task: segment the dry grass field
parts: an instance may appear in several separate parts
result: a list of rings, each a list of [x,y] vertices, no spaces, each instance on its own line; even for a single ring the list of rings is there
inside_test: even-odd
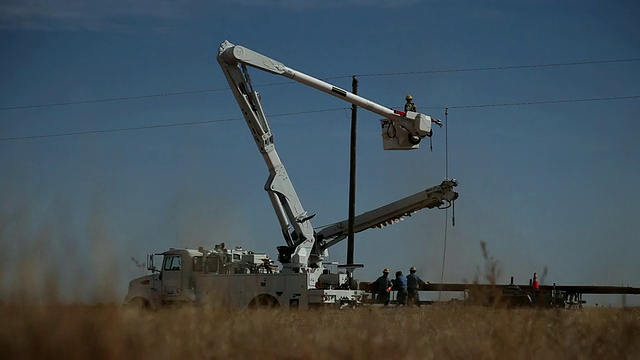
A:
[[[563,359],[640,359],[640,309],[585,308],[581,310],[549,309],[511,309],[470,305],[452,302],[414,308],[368,306],[355,309],[333,310],[236,309],[190,306],[152,311],[127,308],[116,305],[71,305],[60,298],[65,293],[52,266],[18,268],[10,272],[0,266],[0,329],[0,359],[304,359]],[[105,281],[96,281],[96,290],[89,286],[81,287],[98,299],[87,303],[119,298],[112,289],[114,272],[107,272]],[[480,271],[488,281],[494,280],[497,267],[483,246],[483,255],[488,265]],[[29,256],[40,256],[46,247],[34,247],[34,251],[24,251]],[[7,253],[0,253],[0,259],[12,259]],[[23,264],[37,263],[28,259]],[[31,288],[21,284],[37,284]]]
[[[110,306],[20,306],[0,305],[0,353],[3,359],[63,358],[68,359],[282,359],[561,359],[640,359],[640,310],[591,308],[578,310],[506,309],[456,304],[451,303],[418,308],[370,307],[342,310],[236,310],[216,308],[185,307],[154,312]]]

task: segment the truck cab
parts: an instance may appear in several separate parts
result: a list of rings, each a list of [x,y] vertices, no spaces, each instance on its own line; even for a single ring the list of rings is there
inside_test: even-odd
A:
[[[130,281],[128,291],[123,303],[140,307],[155,308],[162,306],[183,303],[193,303],[196,299],[196,277],[208,277],[224,274],[273,274],[278,272],[278,268],[269,258],[267,254],[244,250],[239,247],[231,249],[225,249],[224,243],[215,246],[213,250],[197,249],[178,249],[172,248],[162,253],[151,254],[147,255],[147,269],[151,274]]]
[[[195,290],[194,269],[195,259],[203,254],[196,250],[188,249],[176,249],[172,248],[162,253],[152,254],[147,255],[147,269],[151,274],[130,281],[128,291],[124,303],[142,307],[155,308],[163,305],[176,304],[182,302],[193,302],[195,298]],[[157,262],[160,266],[156,267]]]

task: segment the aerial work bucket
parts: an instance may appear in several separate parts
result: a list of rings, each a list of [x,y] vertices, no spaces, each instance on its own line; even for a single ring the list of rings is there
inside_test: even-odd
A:
[[[382,129],[383,149],[386,150],[407,150],[418,149],[419,147],[420,138],[411,134],[402,126],[394,124],[391,120],[385,118],[380,120]]]

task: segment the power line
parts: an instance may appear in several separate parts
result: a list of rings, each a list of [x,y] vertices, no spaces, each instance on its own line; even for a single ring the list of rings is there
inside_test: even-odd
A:
[[[630,96],[608,97],[580,99],[553,100],[545,101],[535,101],[525,102],[509,103],[487,104],[467,105],[449,106],[449,108],[459,109],[470,108],[501,107],[516,106],[547,104],[564,103],[587,102],[618,100],[633,99],[640,98],[640,95],[634,95]]]
[[[0,111],[26,109],[37,108],[52,107],[73,105],[108,102],[142,99],[148,98],[163,97],[183,95],[189,95],[201,93],[214,92],[228,90],[228,88],[222,88],[218,89],[210,89],[187,91],[180,92],[164,93],[144,95],[101,99],[86,100],[66,102],[43,104],[19,106],[6,107],[0,108]]]
[[[223,119],[193,122],[181,123],[163,124],[144,126],[112,129],[96,130],[92,130],[76,132],[65,133],[49,134],[28,136],[5,138],[1,138],[0,141],[7,141],[20,140],[44,138],[58,137],[62,137],[80,135],[98,134],[120,132],[152,129],[185,126],[230,121],[240,120],[242,118],[230,118],[228,119]]]
[[[492,67],[465,68],[459,69],[432,70],[424,71],[397,72],[387,73],[376,73],[355,75],[361,77],[384,76],[411,75],[442,73],[465,72],[481,71],[502,70],[533,68],[553,67],[595,64],[615,63],[626,62],[633,62],[640,61],[640,58],[630,58],[628,59],[600,60],[576,62],[558,63],[535,64],[510,66]]]
[[[225,118],[227,119],[206,120],[202,121],[181,123],[164,124],[125,128],[98,130],[93,130],[78,132],[27,136],[6,138],[0,138],[0,141],[8,141],[69,136],[96,134],[153,129],[160,128],[187,126],[193,125],[242,120],[242,118]],[[581,99],[574,99],[539,101],[509,103],[487,104],[467,105],[449,106],[446,108],[453,109],[478,108],[517,106],[547,104],[585,102],[635,99],[640,98],[640,94],[631,96],[608,97]],[[294,112],[270,115],[269,117],[281,117],[324,112],[343,111],[351,108],[346,107],[334,108]],[[443,109],[446,107],[430,107],[429,108]]]
[[[564,103],[587,102],[603,101],[614,100],[622,100],[640,98],[640,95],[632,95],[630,96],[606,97],[595,98],[577,99],[551,100],[508,103],[480,104],[467,105],[441,106],[426,106],[420,107],[426,109],[434,109],[438,110],[447,108],[452,109],[483,108],[490,107],[500,107],[519,106],[532,105],[545,104]]]
[[[145,130],[163,128],[197,125],[242,120],[242,118],[237,117],[235,118],[230,118],[178,123],[151,125],[145,126],[97,130],[91,130],[76,132],[49,134],[27,136],[4,138],[0,138],[0,141],[9,141],[33,139],[60,137],[83,135],[99,134],[121,132]],[[325,109],[306,111],[294,112],[270,115],[270,117],[281,117],[290,116],[313,113],[329,112],[348,109],[349,108],[334,108],[330,109]]]
[[[506,70],[514,69],[535,68],[584,65],[593,64],[619,63],[626,62],[635,62],[640,61],[640,58],[629,58],[625,59],[602,60],[575,62],[536,64],[511,66],[491,67],[485,67],[454,69],[433,70],[421,71],[400,72],[378,73],[360,74],[354,76],[363,77],[395,76],[408,75],[416,75],[440,73],[468,72],[479,71]],[[225,91],[229,88],[215,88],[211,89],[207,89],[153,94],[134,96],[119,97],[54,103],[17,106],[0,107],[0,111],[53,107],[66,106],[84,104],[111,102],[130,100],[135,100],[162,97],[189,95]],[[278,82],[258,85],[255,87],[263,87],[294,84],[294,80],[285,82]],[[332,79],[350,78],[355,75],[345,75],[341,76],[326,77],[327,80]]]

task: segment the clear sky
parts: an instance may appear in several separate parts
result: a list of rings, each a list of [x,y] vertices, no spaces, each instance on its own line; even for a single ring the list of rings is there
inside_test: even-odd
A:
[[[276,255],[276,247],[284,243],[264,186],[268,172],[214,57],[221,42],[227,39],[283,62],[290,67],[350,90],[352,74],[358,75],[360,95],[389,107],[402,108],[405,94],[412,94],[420,111],[442,119],[448,106],[448,174],[460,181],[455,227],[451,227],[452,210],[424,210],[396,225],[357,234],[355,260],[367,266],[355,274],[361,280],[372,280],[384,267],[405,270],[414,265],[427,280],[440,281],[446,230],[445,282],[471,281],[484,264],[479,242],[486,241],[490,254],[499,261],[503,283],[514,275],[517,283],[527,283],[533,272],[546,273],[543,283],[640,286],[638,219],[640,212],[640,121],[640,6],[634,1],[560,1],[274,0],[92,1],[9,1],[0,2],[0,234],[4,250],[0,256],[5,287],[17,278],[38,279],[40,275],[26,270],[35,262],[58,278],[62,289],[99,300],[104,283],[121,299],[129,279],[144,273],[130,258],[144,261],[145,254],[173,247],[210,246],[222,242]],[[347,218],[348,206],[350,104],[286,79],[255,70],[250,72],[270,120],[278,150],[306,210],[317,214],[312,223],[317,227]],[[446,175],[445,129],[436,128],[431,152],[425,142],[417,152],[383,152],[378,116],[360,109],[358,128],[357,213],[363,212],[440,183]],[[331,248],[331,261],[345,262],[346,242]],[[568,102],[557,101],[631,97],[627,99]],[[504,69],[467,71],[438,71],[481,68]],[[571,63],[575,65],[519,67]]]

